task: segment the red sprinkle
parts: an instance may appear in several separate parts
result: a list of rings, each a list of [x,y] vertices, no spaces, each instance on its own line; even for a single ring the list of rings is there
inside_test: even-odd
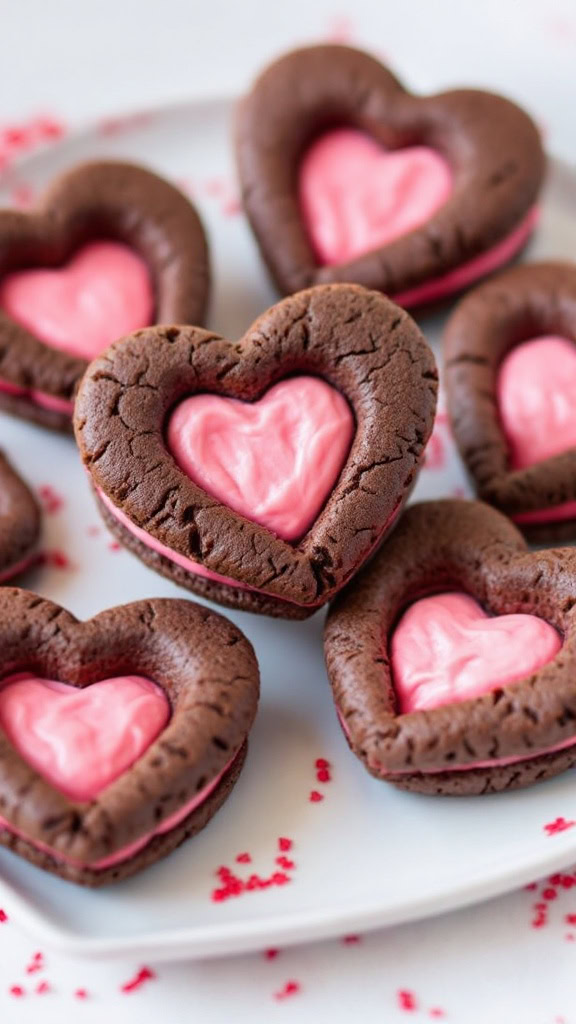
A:
[[[275,858],[275,862],[282,868],[288,871],[293,870],[296,866],[294,861],[288,858],[284,855],[280,855]]]
[[[61,569],[70,569],[72,564],[64,552],[58,550],[44,551],[40,557],[40,563],[49,567]]]
[[[291,839],[283,837],[278,838],[278,844],[280,851],[285,852],[292,850],[293,842]]]
[[[115,540],[111,540],[108,545],[108,549],[112,552],[118,552],[121,550],[121,546],[119,542]]]
[[[323,794],[319,793],[318,791],[312,790],[309,796],[309,802],[321,802],[324,798]]]
[[[343,937],[342,942],[346,945],[358,944],[361,940],[360,936],[355,934],[351,934]]]
[[[89,994],[87,990],[83,988],[78,988],[80,989],[75,990],[74,995],[76,999],[84,1000],[88,998]]]
[[[555,889],[551,888],[547,888],[543,890],[542,895],[545,900],[550,901],[557,899],[557,893]]]
[[[565,917],[565,922],[570,925],[576,926],[576,914],[567,914]]]
[[[568,820],[563,817],[559,817],[554,821],[544,825],[544,831],[550,836],[563,832],[572,828],[576,825],[576,821]]]
[[[4,910],[0,908],[0,923],[4,923],[8,921],[8,916]]]
[[[18,985],[14,985],[10,987],[9,992],[13,997],[19,998],[25,996],[25,991],[23,987]]]
[[[273,948],[265,950],[264,955],[267,960],[272,960],[277,958],[279,954],[280,950]]]
[[[417,1008],[417,1001],[415,996],[411,991],[405,990],[398,990],[397,997],[399,1008],[406,1011],[415,1011]]]
[[[252,859],[250,854],[246,852],[237,855],[235,860],[239,863],[251,863]]]
[[[39,982],[35,989],[35,993],[39,995],[48,994],[51,990],[51,986],[46,980]]]
[[[120,986],[120,990],[124,993],[128,993],[138,990],[147,980],[154,980],[156,977],[156,972],[145,966],[140,968],[134,977]]]
[[[429,1016],[432,1018],[444,1018],[446,1015],[444,1010],[438,1007],[434,1007],[429,1010]]]
[[[274,998],[279,1001],[283,1000],[300,992],[301,988],[300,983],[294,980],[288,980],[282,988],[274,994]]]
[[[39,489],[39,494],[44,510],[47,514],[55,514],[64,506],[64,498],[50,485],[42,485]]]

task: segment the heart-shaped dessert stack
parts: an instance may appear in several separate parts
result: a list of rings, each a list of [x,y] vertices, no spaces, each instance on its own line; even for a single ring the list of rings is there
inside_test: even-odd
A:
[[[33,494],[2,452],[0,453],[0,583],[4,583],[29,567],[37,558],[37,548],[41,526],[40,508]]]
[[[118,538],[152,567],[202,596],[251,611],[291,618],[305,618],[337,593],[381,542],[397,518],[416,479],[434,418],[437,377],[432,353],[410,316],[380,294],[352,285],[319,286],[290,297],[264,313],[237,343],[193,327],[159,327],[141,331],[115,344],[90,365],[79,390],[75,415],[76,437],[106,521]]]
[[[456,441],[480,497],[508,514],[532,540],[541,541],[576,537],[576,265],[563,263],[543,263],[510,268],[465,296],[447,323],[444,338],[445,378],[451,423]]]
[[[246,739],[256,712],[259,686],[258,666],[250,642],[227,619],[189,601],[165,599],[141,601],[108,610],[82,623],[63,608],[30,592],[13,588],[0,589],[0,635],[2,654],[0,689],[0,842],[43,869],[83,885],[98,886],[124,878],[155,862],[202,828],[224,801],[239,776],[246,752]]]
[[[238,166],[245,208],[267,265],[280,290],[287,294],[316,283],[351,281],[383,291],[404,307],[432,301],[463,288],[509,261],[526,242],[537,220],[536,204],[546,164],[538,129],[525,112],[502,96],[465,88],[427,97],[410,95],[388,69],[366,53],[340,45],[323,45],[293,51],[272,64],[260,76],[239,108],[236,133]]]
[[[201,222],[192,204],[173,186],[144,168],[122,163],[102,162],[82,164],[55,180],[39,207],[31,212],[0,210],[0,407],[54,429],[70,430],[76,385],[88,362],[118,337],[155,322],[203,322],[209,288],[208,248]]]
[[[524,786],[559,773],[576,762],[576,553],[569,548],[530,553],[517,528],[498,512],[481,503],[445,500],[414,505],[406,512],[392,538],[331,607],[325,629],[325,654],[337,709],[350,746],[372,774],[405,789],[438,794],[481,794]]]

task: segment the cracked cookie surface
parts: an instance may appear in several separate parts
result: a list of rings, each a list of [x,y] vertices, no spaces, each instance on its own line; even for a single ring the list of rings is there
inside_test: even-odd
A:
[[[258,666],[250,643],[232,623],[206,608],[185,600],[151,599],[109,609],[82,623],[56,604],[24,590],[4,587],[0,592],[3,677],[29,669],[81,688],[114,674],[135,673],[154,680],[164,689],[172,711],[167,726],[136,762],[88,803],[75,802],[53,787],[19,754],[0,729],[0,789],[2,798],[0,842],[42,868],[77,883],[96,887],[128,876],[165,855],[204,826],[225,799],[240,773],[246,750],[246,738],[256,713],[259,686]],[[163,823],[185,807],[214,780],[219,780],[207,797],[173,827],[156,834]],[[121,852],[148,835],[152,837],[133,854],[103,869],[90,866]]]
[[[409,315],[378,293],[352,285],[316,286],[285,300],[264,313],[237,343],[197,328],[177,327],[145,329],[116,344],[91,364],[79,391],[74,425],[81,454],[101,501],[106,498],[108,524],[143,560],[183,586],[233,606],[285,617],[305,618],[337,592],[381,542],[396,519],[416,479],[435,413],[437,376],[432,352]],[[355,433],[346,463],[318,518],[298,543],[290,544],[216,500],[183,473],[167,450],[164,435],[167,415],[182,398],[201,391],[253,402],[278,381],[302,373],[321,377],[347,397],[355,418]],[[143,536],[128,538],[126,526],[114,520],[115,507],[134,525],[169,550],[239,584],[236,588],[188,572],[147,547]]]
[[[497,511],[482,503],[444,500],[411,506],[387,545],[331,606],[325,629],[325,655],[336,705],[351,748],[372,774],[403,788],[425,793],[472,795],[521,787],[557,774],[576,763],[576,553],[569,548],[530,553],[516,527]],[[406,714],[398,713],[390,662],[390,636],[403,610],[420,596],[449,591],[465,592],[495,616],[517,613],[533,614],[553,625],[563,637],[559,655],[526,678],[465,701]]]

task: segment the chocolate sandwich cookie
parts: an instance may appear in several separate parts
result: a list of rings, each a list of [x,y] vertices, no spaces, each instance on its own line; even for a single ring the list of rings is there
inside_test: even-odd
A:
[[[565,263],[542,263],[512,268],[479,287],[463,299],[447,323],[444,340],[445,374],[449,412],[454,436],[479,496],[511,517],[529,538],[540,543],[576,537],[576,414],[573,401],[576,390],[576,265]]]
[[[0,583],[4,583],[31,566],[36,559],[41,526],[41,517],[38,503],[27,485],[12,466],[4,454],[0,450],[0,492],[2,496],[0,508]]]
[[[246,610],[288,618],[306,618],[335,594],[379,545],[396,520],[415,481],[434,419],[437,379],[433,355],[412,318],[380,294],[352,285],[319,286],[290,297],[264,313],[237,343],[194,327],[149,328],[117,343],[90,365],[79,390],[75,415],[76,437],[106,521],[118,539],[155,570],[204,597]]]
[[[79,884],[95,887],[123,879],[160,859],[204,827],[229,794],[240,773],[258,700],[259,672],[253,649],[242,633],[224,617],[186,600],[154,599],[111,608],[82,623],[62,607],[29,592],[13,588],[0,589],[0,631],[2,658],[0,685],[0,843],[45,870]]]
[[[136,329],[159,322],[203,322],[209,287],[209,268],[206,238],[199,216],[191,204],[175,187],[144,168],[121,163],[99,162],[80,165],[57,179],[44,196],[41,205],[31,212],[0,210],[0,408],[54,429],[70,431],[75,390],[88,362],[117,338]]]
[[[267,67],[239,107],[237,123],[237,158],[245,209],[270,272],[282,292],[289,293],[316,283],[351,281],[383,291],[404,307],[433,301],[462,288],[509,261],[524,246],[536,222],[536,204],[543,179],[545,160],[538,129],[525,111],[499,95],[472,89],[459,89],[427,97],[411,95],[388,69],[366,53],[340,45],[321,45],[294,51]]]
[[[523,787],[562,772],[576,762],[576,551],[560,549],[530,553],[516,527],[497,511],[482,503],[445,500],[411,506],[388,543],[331,607],[325,629],[325,655],[337,710],[349,745],[371,774],[401,788],[429,794],[473,795]]]

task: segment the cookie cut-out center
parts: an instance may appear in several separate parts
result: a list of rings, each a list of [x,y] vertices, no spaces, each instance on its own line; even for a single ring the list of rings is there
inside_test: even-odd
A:
[[[390,647],[393,680],[400,712],[405,713],[433,708],[474,698],[528,676],[553,659],[563,644],[556,628],[536,616],[528,614],[489,616],[474,599],[462,593],[442,593],[415,601],[402,615],[392,635]]]
[[[314,522],[334,487],[346,460],[354,434],[354,419],[348,402],[335,388],[315,377],[296,377],[282,381],[269,389],[261,399],[253,403],[206,394],[191,396],[180,403],[170,417],[167,429],[168,448],[181,469],[198,485],[239,514],[265,527],[284,540],[292,541],[301,537]]]
[[[84,245],[63,267],[27,269],[10,273],[0,283],[0,307],[12,318],[49,346],[90,361],[116,339],[150,324],[154,316],[154,295],[150,273],[143,259],[126,245],[111,241],[100,241]]]
[[[0,725],[15,748],[52,785],[73,800],[89,801],[131,766],[146,750],[166,725],[170,716],[170,704],[163,690],[148,678],[136,675],[108,678],[83,688],[25,673],[19,673],[0,681]]]
[[[452,191],[452,174],[449,164],[440,153],[422,144],[396,150],[386,150],[372,138],[355,129],[343,128],[321,135],[306,151],[301,162],[299,182],[300,203],[305,224],[319,263],[324,266],[344,263],[389,243],[424,224],[448,199]]]

